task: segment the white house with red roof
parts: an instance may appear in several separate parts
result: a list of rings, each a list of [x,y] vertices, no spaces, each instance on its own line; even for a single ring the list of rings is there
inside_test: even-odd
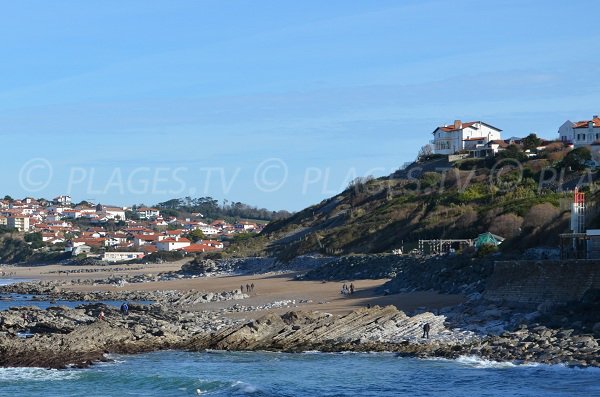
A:
[[[600,119],[598,115],[593,115],[592,119],[579,121],[573,123],[568,120],[559,127],[559,139],[564,142],[570,142],[574,144],[574,147],[580,147],[590,145],[600,139]]]
[[[437,127],[432,133],[434,138],[431,142],[433,145],[434,153],[437,154],[449,155],[457,153],[464,150],[468,150],[472,151],[484,148],[489,141],[500,140],[502,130],[481,121],[473,121],[464,123],[460,120],[455,120],[453,124]]]
[[[180,237],[171,237],[162,240],[155,243],[156,246],[159,251],[170,251],[179,250],[184,248],[190,246],[191,242],[188,239]]]

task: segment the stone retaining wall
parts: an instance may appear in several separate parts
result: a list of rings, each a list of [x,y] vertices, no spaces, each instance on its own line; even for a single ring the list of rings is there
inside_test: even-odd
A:
[[[600,289],[600,260],[548,260],[546,261],[499,261],[494,264],[494,270],[487,283],[485,298],[494,301],[501,301],[536,304],[545,302],[556,303],[562,303],[578,301],[591,289]]]

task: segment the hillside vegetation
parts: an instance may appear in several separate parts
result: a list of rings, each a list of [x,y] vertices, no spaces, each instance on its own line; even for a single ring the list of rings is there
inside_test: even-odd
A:
[[[559,148],[550,153],[542,153],[533,159],[529,159],[517,150],[489,159],[467,159],[451,164],[444,158],[431,156],[387,177],[377,179],[365,178],[355,180],[344,192],[305,209],[288,218],[271,222],[258,237],[231,247],[229,253],[249,255],[274,255],[285,260],[304,254],[344,255],[355,253],[380,253],[403,247],[405,252],[417,246],[419,239],[456,238],[471,238],[488,231],[506,238],[501,248],[506,251],[519,251],[538,246],[558,246],[560,233],[568,231],[572,190],[577,185],[586,185],[590,201],[595,198],[594,189],[597,172],[584,168],[576,157]],[[592,213],[588,218],[591,224],[599,223]],[[579,157],[582,151],[570,151]],[[582,163],[590,154],[583,153]]]

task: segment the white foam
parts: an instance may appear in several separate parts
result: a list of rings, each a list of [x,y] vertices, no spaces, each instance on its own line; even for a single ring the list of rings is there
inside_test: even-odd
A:
[[[232,388],[233,388],[242,392],[249,394],[255,393],[259,391],[258,387],[255,386],[251,384],[239,381],[237,381],[232,384]]]
[[[81,372],[67,370],[47,369],[35,367],[31,368],[15,367],[10,367],[6,368],[0,368],[0,381],[20,381],[25,380],[30,382],[43,381],[59,381],[77,379],[80,377]]]
[[[461,356],[454,360],[458,363],[469,366],[475,368],[511,368],[517,365],[511,362],[501,362],[492,360],[488,360],[480,357],[474,356]]]

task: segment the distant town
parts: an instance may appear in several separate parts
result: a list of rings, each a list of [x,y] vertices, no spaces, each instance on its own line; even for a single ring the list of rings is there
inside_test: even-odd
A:
[[[13,231],[24,233],[29,244],[36,243],[35,248],[56,251],[72,252],[72,256],[95,257],[112,262],[141,259],[149,254],[160,251],[179,251],[184,254],[191,254],[221,251],[225,245],[224,241],[241,234],[259,233],[267,222],[242,220],[230,223],[222,219],[206,220],[201,213],[187,214],[183,217],[163,215],[158,207],[122,207],[84,202],[73,205],[70,195],[61,195],[51,200],[30,198],[16,199],[6,196],[0,203],[0,226],[8,232]]]

